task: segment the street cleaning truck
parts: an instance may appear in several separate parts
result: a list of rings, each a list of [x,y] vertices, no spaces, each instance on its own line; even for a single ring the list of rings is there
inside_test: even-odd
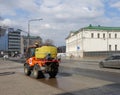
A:
[[[44,74],[47,73],[48,73],[51,78],[55,77],[57,75],[58,71],[58,70],[60,59],[57,59],[57,47],[51,45],[51,46],[49,45],[45,45],[47,46],[35,47],[37,46],[32,46],[27,49],[26,56],[26,61],[24,65],[24,71],[25,75],[30,76],[32,72],[33,77],[37,79],[40,78],[44,77]]]

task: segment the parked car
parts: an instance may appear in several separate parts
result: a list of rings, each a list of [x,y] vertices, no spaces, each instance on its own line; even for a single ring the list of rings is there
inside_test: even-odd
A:
[[[120,54],[115,54],[117,55],[112,55],[108,57],[100,62],[99,63],[99,67],[102,68],[107,67],[120,68]]]
[[[3,58],[3,60],[5,60],[9,59],[9,56],[8,55],[4,55]]]

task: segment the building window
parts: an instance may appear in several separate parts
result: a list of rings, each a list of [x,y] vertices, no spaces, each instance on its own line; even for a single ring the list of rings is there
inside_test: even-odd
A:
[[[111,45],[109,45],[109,51],[111,51]]]
[[[117,38],[117,34],[115,34],[115,38]]]
[[[105,38],[105,32],[103,35],[103,38]]]
[[[98,38],[100,38],[100,34],[98,33],[97,37],[98,35]]]
[[[115,51],[117,51],[117,45],[115,45]]]
[[[111,34],[109,34],[109,38],[111,38]]]
[[[94,33],[91,33],[91,38],[95,37],[94,36]]]

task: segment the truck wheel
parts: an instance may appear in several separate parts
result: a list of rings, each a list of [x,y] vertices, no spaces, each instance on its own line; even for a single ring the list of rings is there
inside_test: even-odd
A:
[[[42,71],[39,70],[39,65],[35,65],[33,69],[33,77],[37,79],[42,78],[44,78],[44,76],[42,72]]]
[[[31,73],[29,66],[26,62],[24,65],[24,71],[25,75],[29,76]]]
[[[50,78],[55,78],[58,72],[58,65],[51,65],[50,69],[51,67],[51,71],[48,72],[50,76]]]
[[[39,66],[37,65],[36,64],[33,68],[33,77],[37,79],[39,78]]]
[[[55,78],[57,74],[57,72],[49,72],[50,78]]]

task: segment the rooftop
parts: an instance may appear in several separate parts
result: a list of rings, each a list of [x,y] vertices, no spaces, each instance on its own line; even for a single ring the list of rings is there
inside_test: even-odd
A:
[[[75,31],[71,31],[67,38],[66,38],[67,40],[70,36],[71,38],[71,33],[72,35],[73,36],[80,32],[81,31],[85,29],[92,30],[99,30],[112,31],[120,31],[120,27],[108,27],[97,25],[99,26],[94,26],[90,24],[89,26],[79,29],[81,30]]]
[[[87,27],[81,28],[84,29],[89,29],[102,30],[111,30],[118,31],[119,30],[120,32],[120,27],[108,27],[97,25],[99,26],[92,26],[91,24]]]

